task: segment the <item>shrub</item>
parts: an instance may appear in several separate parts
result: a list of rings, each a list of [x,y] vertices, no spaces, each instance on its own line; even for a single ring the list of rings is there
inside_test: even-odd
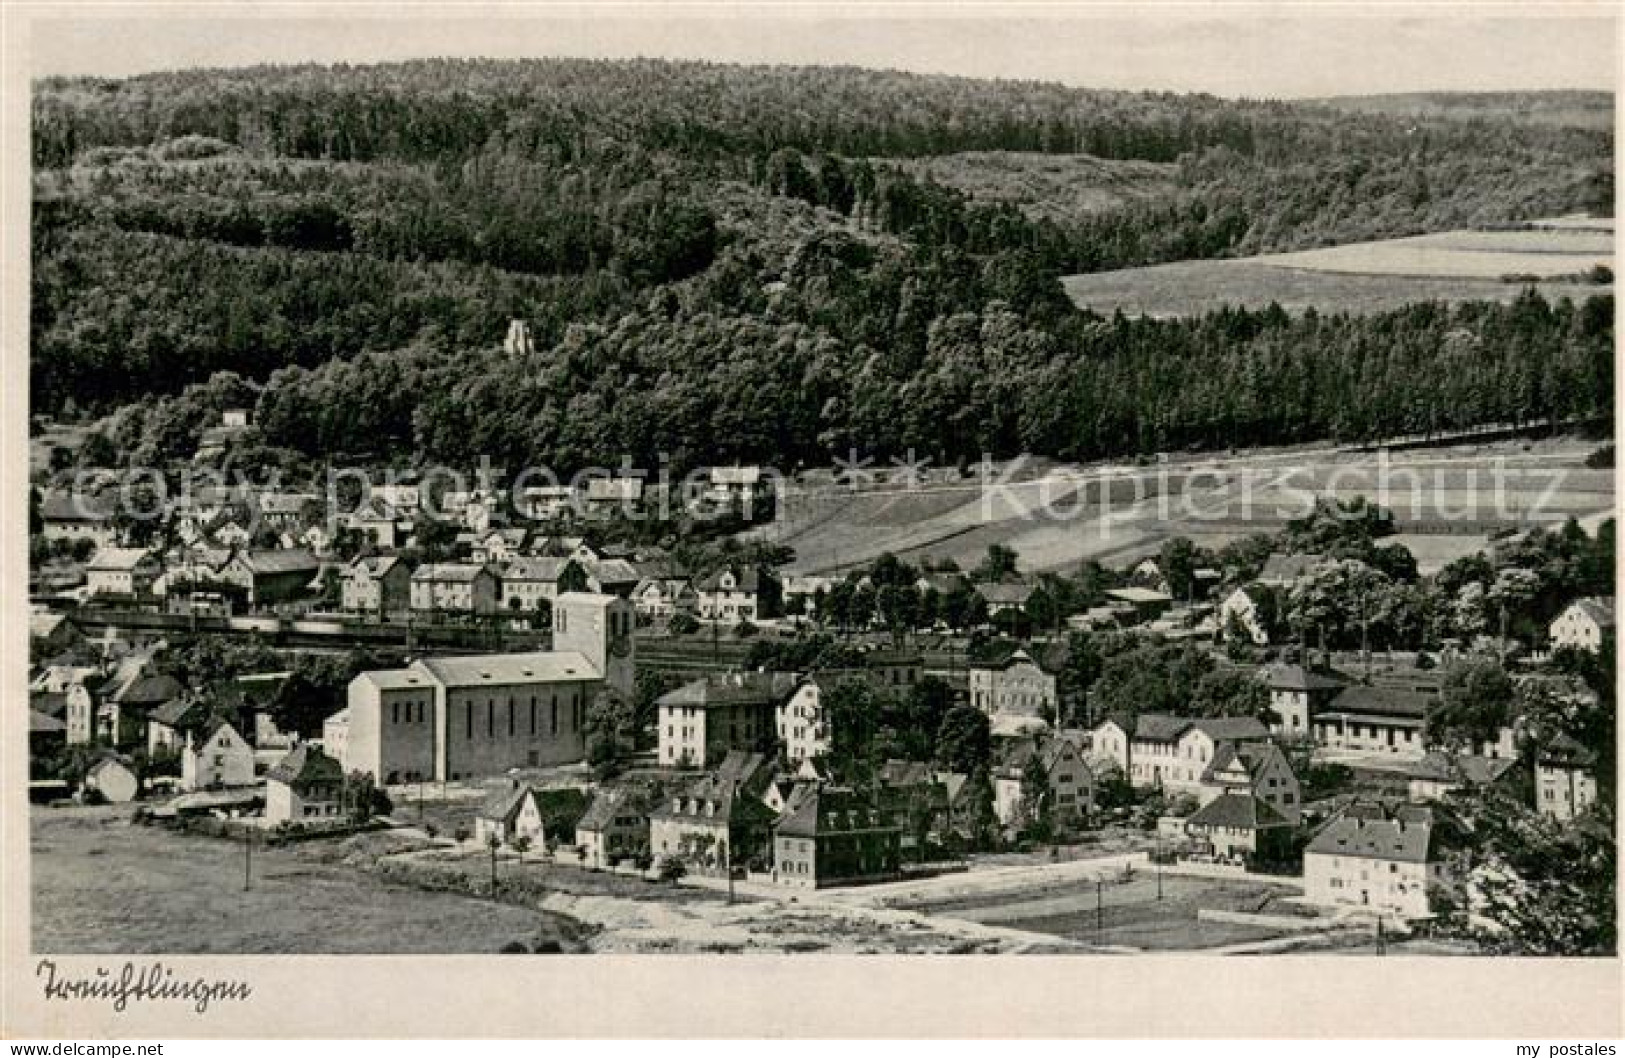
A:
[[[681,857],[669,856],[661,861],[659,869],[659,876],[661,880],[674,885],[689,872],[686,864]]]
[[[684,613],[678,613],[671,618],[668,624],[669,631],[675,635],[688,635],[697,632],[700,626],[698,620],[690,614]]]

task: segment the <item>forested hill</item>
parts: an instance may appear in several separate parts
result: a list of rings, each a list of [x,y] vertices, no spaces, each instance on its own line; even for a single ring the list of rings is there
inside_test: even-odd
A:
[[[372,67],[291,67],[38,82],[34,104],[33,401],[45,413],[119,412],[117,441],[129,459],[182,454],[221,403],[258,402],[261,440],[287,459],[388,450],[447,460],[476,454],[569,467],[609,458],[821,460],[853,443],[881,453],[913,446],[942,459],[1027,449],[1074,457],[1167,447],[1294,440],[1598,410],[1611,400],[1611,309],[1607,303],[1431,308],[1362,320],[1233,313],[1182,323],[1103,321],[1073,309],[1056,280],[1066,272],[1309,246],[1461,226],[1494,225],[1612,204],[1612,136],[1605,130],[1536,123],[1346,113],[1330,108],[838,69],[559,60],[529,62],[429,61]],[[1077,179],[1140,179],[1132,194],[1077,195],[1065,210],[1021,210],[982,164],[970,193],[936,181],[934,163],[985,155],[1058,158]],[[495,349],[510,317],[531,322],[538,349],[517,359]],[[156,399],[229,371],[178,399]]]
[[[1614,99],[1612,93],[1597,91],[1555,90],[1536,92],[1430,92],[1334,97],[1314,101],[1334,108],[1358,113],[1410,117],[1476,119],[1601,130],[1614,129]]]

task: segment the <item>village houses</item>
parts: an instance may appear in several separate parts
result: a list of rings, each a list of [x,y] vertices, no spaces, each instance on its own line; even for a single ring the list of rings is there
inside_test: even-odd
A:
[[[482,564],[458,563],[428,563],[412,572],[410,583],[411,610],[418,615],[448,614],[461,616],[490,615],[498,612],[500,587],[497,577],[490,568]]]
[[[1567,735],[1560,735],[1537,751],[1535,793],[1537,810],[1564,823],[1581,814],[1596,801],[1598,793],[1596,766],[1597,754]]]
[[[1432,914],[1431,891],[1437,888],[1451,888],[1456,883],[1446,861],[1450,842],[1447,824],[1427,805],[1402,805],[1391,808],[1379,804],[1356,802],[1316,833],[1306,849],[1304,859],[1305,897],[1312,903],[1360,908],[1408,919],[1422,919]]]
[[[797,684],[793,674],[773,672],[734,672],[708,675],[669,692],[657,699],[658,714],[659,764],[669,767],[706,767],[733,749],[755,750],[774,740],[776,708]]]
[[[1175,792],[1198,794],[1221,742],[1267,741],[1268,731],[1258,719],[1250,717],[1190,718],[1156,714],[1142,714],[1133,722],[1111,717],[1093,730],[1093,755],[1116,765],[1130,782],[1137,787],[1160,787]]]
[[[725,568],[701,580],[696,586],[699,616],[703,620],[730,623],[754,621],[763,616],[762,584],[763,578],[758,570],[748,567],[743,569]]]
[[[251,785],[255,779],[254,756],[252,748],[230,723],[222,718],[217,718],[190,735],[181,753],[182,775],[182,788],[192,790]]]
[[[345,569],[341,577],[341,605],[346,612],[362,614],[382,620],[398,620],[411,609],[411,589],[412,567],[404,560],[395,556],[357,557]]]
[[[773,832],[773,879],[779,885],[803,889],[886,880],[897,877],[901,869],[901,832],[871,799],[853,790],[834,787],[812,787],[777,823]]]
[[[154,583],[164,570],[157,557],[145,548],[123,548],[105,547],[98,550],[86,568],[86,586],[91,595],[120,597],[130,599],[143,598],[152,595]]]
[[[334,823],[342,820],[345,779],[342,764],[307,742],[295,748],[267,773],[264,818],[269,823]]]
[[[1577,600],[1564,609],[1552,623],[1548,632],[1552,649],[1573,648],[1594,653],[1600,651],[1605,640],[1611,640],[1615,632],[1615,602],[1613,598],[1591,597]]]

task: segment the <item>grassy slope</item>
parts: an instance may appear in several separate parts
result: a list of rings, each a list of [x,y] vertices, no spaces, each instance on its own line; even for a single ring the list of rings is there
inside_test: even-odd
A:
[[[1372,496],[1404,517],[1412,507],[1412,489],[1421,489],[1422,515],[1472,513],[1475,518],[1494,519],[1503,495],[1508,520],[1538,506],[1555,517],[1611,510],[1614,498],[1611,472],[1581,470],[1581,462],[1594,444],[1561,440],[1539,444],[1526,454],[1521,445],[1470,446],[1393,456],[1385,493],[1374,457],[1317,451],[1245,454],[1209,463],[1220,470],[1186,484],[1171,476],[1164,484],[1154,470],[1138,477],[1138,500],[1133,483],[1119,483],[1102,511],[1098,485],[1086,486],[1085,494],[1096,503],[1076,513],[1076,485],[1032,483],[1009,488],[985,512],[974,485],[963,489],[950,507],[941,494],[855,495],[790,510],[789,517],[762,534],[796,548],[796,572],[836,572],[867,563],[888,550],[907,560],[951,558],[970,569],[994,542],[1016,548],[1024,571],[1067,571],[1090,557],[1115,566],[1157,551],[1168,536],[1183,535],[1214,547],[1248,532],[1279,530],[1284,516],[1299,515],[1306,496],[1329,487],[1342,497]],[[1424,572],[1487,546],[1482,535],[1407,537]],[[917,521],[903,529],[877,524],[890,509],[916,506]],[[1501,493],[1497,493],[1496,467],[1503,466]],[[1542,495],[1555,480],[1559,486],[1551,496]]]
[[[1107,316],[1113,312],[1160,317],[1194,315],[1232,304],[1258,310],[1274,302],[1291,313],[1312,307],[1322,312],[1375,313],[1423,300],[1454,302],[1473,300],[1512,301],[1525,285],[1502,280],[1506,275],[1550,277],[1536,288],[1550,300],[1566,296],[1575,300],[1610,291],[1609,287],[1568,281],[1611,257],[1613,235],[1602,231],[1574,230],[1556,225],[1536,230],[1492,232],[1461,231],[1230,260],[1194,261],[1065,277],[1063,284],[1075,303]]]
[[[254,849],[254,887],[243,891],[243,848],[237,843],[128,824],[129,808],[32,810],[33,950],[66,953],[170,954],[347,954],[493,954],[515,939],[530,946],[553,939],[572,951],[566,917],[463,896],[390,886],[355,868],[317,862],[304,848]]]

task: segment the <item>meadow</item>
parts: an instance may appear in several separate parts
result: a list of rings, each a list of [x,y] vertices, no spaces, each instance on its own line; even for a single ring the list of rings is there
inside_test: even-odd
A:
[[[1377,313],[1421,301],[1457,302],[1483,300],[1509,302],[1531,285],[1549,300],[1565,297],[1575,300],[1612,291],[1611,285],[1580,281],[1596,265],[1612,266],[1612,223],[1590,218],[1566,217],[1534,222],[1527,228],[1499,231],[1457,231],[1234,259],[1192,261],[1064,277],[1063,283],[1074,303],[1106,316],[1115,312],[1164,318],[1195,315],[1229,306],[1262,309],[1273,303],[1294,315],[1311,308],[1319,312]]]

